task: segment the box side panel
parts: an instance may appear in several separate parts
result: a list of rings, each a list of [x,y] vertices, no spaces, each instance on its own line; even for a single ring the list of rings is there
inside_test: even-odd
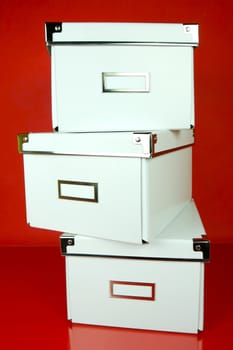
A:
[[[54,130],[58,127],[59,123],[58,116],[59,102],[57,99],[57,90],[56,92],[57,86],[57,79],[56,60],[56,51],[53,47],[52,49],[51,54],[51,103],[52,123],[52,127]]]
[[[116,131],[166,129],[174,129],[189,128],[194,114],[190,112],[193,106],[193,92],[191,88],[193,76],[192,69],[193,49],[189,47],[151,47],[129,46],[107,46],[103,45],[97,46],[73,46],[54,47],[56,69],[53,84],[53,102],[54,120],[59,121],[59,130],[64,132],[73,131],[85,132],[90,131]],[[148,77],[148,79],[141,78],[148,90],[137,91],[131,90],[134,80],[141,74]],[[103,75],[112,74],[107,80],[110,88],[106,92],[103,88]]]
[[[79,323],[156,330],[180,332],[196,333],[198,329],[199,305],[199,291],[200,271],[198,263],[182,262],[151,262],[136,260],[127,260],[80,257],[72,257],[72,264],[70,267],[70,284],[72,316],[72,322]]]
[[[31,226],[59,231],[123,241],[141,243],[141,170],[140,159],[134,158],[88,157],[41,155],[35,155],[25,154],[24,158],[27,213],[27,219]]]
[[[68,320],[72,320],[72,309],[70,299],[70,291],[71,293],[69,286],[70,288],[70,278],[69,274],[72,267],[72,261],[69,260],[72,260],[68,257],[65,257],[65,261],[66,275],[66,292],[67,310],[67,318]]]
[[[198,328],[201,332],[204,328],[204,273],[205,267],[204,263],[200,263],[200,301],[199,306],[200,304],[199,311],[199,328]]]
[[[189,62],[190,64],[190,75],[191,73],[190,80],[190,87],[191,93],[193,97],[190,104],[190,109],[191,123],[189,123],[193,126],[195,126],[195,94],[194,77],[194,55],[191,55],[190,58]]]
[[[142,207],[143,213],[143,239],[146,241],[151,241],[153,237],[158,235],[179,213],[192,198],[192,146],[181,150],[168,153],[150,160],[143,160],[142,171],[143,203]]]
[[[167,152],[167,151],[172,149],[184,147],[188,145],[190,145],[194,143],[194,130],[190,129],[181,129],[179,130],[163,130],[155,131],[154,134],[156,134],[156,141],[154,144],[154,156],[155,156],[160,152]]]

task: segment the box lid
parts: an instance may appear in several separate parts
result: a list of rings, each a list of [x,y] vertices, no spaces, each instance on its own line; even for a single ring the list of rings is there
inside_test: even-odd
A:
[[[106,43],[132,44],[161,45],[176,45],[198,46],[198,25],[196,24],[155,23],[113,23],[81,22],[77,23],[71,22],[49,22],[45,24],[45,38],[47,46],[69,43],[67,44],[88,43]]]
[[[194,142],[194,136],[193,129],[185,129],[181,130],[161,130],[146,132],[116,132],[94,133],[31,133],[18,134],[18,140],[19,152],[24,154],[31,153],[61,154],[74,155],[116,156],[125,157],[151,158],[163,154],[164,152],[173,151],[181,148],[191,146]]]
[[[117,242],[106,240],[91,238],[65,233],[60,237],[63,256],[64,255],[95,256],[108,257],[147,259],[158,260],[176,260],[199,261],[209,261],[209,242],[206,237],[204,228],[197,208],[193,200],[188,203],[180,214],[164,229],[160,235],[155,238],[151,243],[145,243],[141,245]]]

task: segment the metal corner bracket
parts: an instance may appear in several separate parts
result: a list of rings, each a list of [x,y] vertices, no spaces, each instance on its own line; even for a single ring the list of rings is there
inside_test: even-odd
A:
[[[53,40],[53,33],[57,33],[62,32],[62,22],[47,22],[45,23],[46,31],[46,41],[47,45],[51,44]]]
[[[154,155],[154,151],[155,145],[157,141],[157,135],[150,132],[134,132],[133,135],[133,143],[135,144],[142,145],[143,149],[143,152],[147,159],[148,158],[152,158]]]
[[[158,140],[157,134],[151,134],[151,156],[153,159],[156,155],[155,146]]]
[[[23,152],[23,144],[29,142],[29,134],[27,133],[21,133],[17,135],[18,149],[18,151],[21,155]]]
[[[203,260],[204,262],[208,262],[210,259],[210,242],[205,236],[202,238],[197,238],[193,239],[193,250],[196,252],[202,252],[203,254]]]
[[[67,246],[74,246],[75,242],[74,237],[73,235],[63,235],[61,236],[60,237],[60,246],[62,255],[66,255],[67,253]]]

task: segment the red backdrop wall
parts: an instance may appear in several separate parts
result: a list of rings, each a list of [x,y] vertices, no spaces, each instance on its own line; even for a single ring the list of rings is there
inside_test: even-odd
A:
[[[0,186],[1,214],[0,245],[57,245],[59,233],[31,228],[26,224],[22,157],[17,152],[16,135],[21,132],[51,131],[50,60],[44,41],[44,21],[102,21],[125,22],[155,22],[196,23],[200,24],[200,46],[195,51],[196,140],[193,157],[193,195],[199,209],[209,237],[212,241],[233,241],[233,194],[232,187],[233,171],[232,113],[233,107],[232,103],[233,79],[232,49],[233,27],[232,22],[233,4],[232,0],[214,0],[210,1],[198,0],[146,0],[138,2],[134,0],[119,0],[115,2],[104,0],[75,1],[67,0],[36,0],[32,1],[0,0],[1,64],[1,81],[0,85],[1,95],[1,174]]]

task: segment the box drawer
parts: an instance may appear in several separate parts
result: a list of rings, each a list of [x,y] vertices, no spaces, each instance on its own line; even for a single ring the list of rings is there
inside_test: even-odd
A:
[[[187,202],[191,200],[191,146],[150,159],[119,157],[109,157],[42,154],[24,154],[25,184],[27,215],[27,221],[32,226],[89,236],[128,242],[140,243],[144,240],[149,242],[154,235],[158,235],[161,231],[183,208]]]
[[[196,333],[203,328],[203,295],[204,265],[200,262],[141,260],[107,258],[68,256],[66,260],[67,294],[68,318],[77,323],[133,328],[177,332]]]
[[[193,76],[193,47],[130,45],[67,45],[52,45],[52,109],[53,127],[62,132],[76,131],[80,132],[93,131],[116,131],[190,128],[190,125],[194,125],[194,99]]]

